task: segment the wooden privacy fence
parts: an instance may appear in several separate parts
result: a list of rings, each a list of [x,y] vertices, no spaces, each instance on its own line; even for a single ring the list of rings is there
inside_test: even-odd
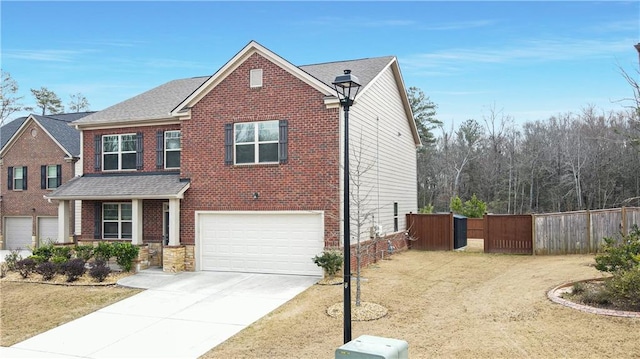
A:
[[[533,254],[532,227],[532,219],[531,215],[485,215],[483,219],[484,221],[484,253],[491,253],[526,254]]]
[[[603,238],[610,237],[620,239],[621,235],[627,235],[635,223],[640,225],[640,207],[623,207],[612,209],[579,211],[573,212],[545,214],[535,214],[534,219],[534,242],[535,254],[582,254],[598,252],[604,243]]]
[[[612,237],[619,240],[621,235],[627,235],[634,225],[640,225],[640,207],[623,207],[621,208],[545,214],[517,215],[486,215],[481,219],[467,219],[467,238],[483,238],[485,253],[535,254],[539,255],[560,254],[582,254],[598,252],[604,242],[603,237]],[[454,246],[454,223],[453,214],[407,214],[407,229],[412,239],[410,248],[425,250],[452,250]]]

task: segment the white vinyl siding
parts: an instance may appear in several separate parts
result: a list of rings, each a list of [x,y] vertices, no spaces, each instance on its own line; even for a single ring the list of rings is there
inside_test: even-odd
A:
[[[352,176],[358,164],[357,156],[361,157],[361,168],[371,165],[370,169],[363,175],[362,193],[370,192],[364,210],[375,214],[376,222],[382,229],[381,235],[387,235],[394,232],[393,202],[398,202],[398,232],[406,229],[405,213],[411,212],[417,213],[417,185],[416,148],[407,114],[404,109],[391,66],[381,73],[366,91],[359,94],[354,105],[350,109],[350,129],[349,133],[350,145],[350,170]],[[361,240],[367,240],[369,236],[369,229],[363,227]],[[351,221],[352,241],[355,241],[355,222]],[[344,134],[343,128],[341,134],[341,152]],[[351,212],[355,210],[353,200],[351,200]],[[344,127],[344,120],[341,116],[341,127]],[[351,182],[351,191],[355,187]]]

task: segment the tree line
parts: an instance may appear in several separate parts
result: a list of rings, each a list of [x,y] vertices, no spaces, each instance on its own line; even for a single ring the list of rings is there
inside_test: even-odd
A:
[[[467,201],[475,196],[486,203],[488,212],[509,214],[536,213],[611,208],[623,206],[640,206],[640,112],[636,95],[632,106],[606,113],[590,105],[575,113],[566,113],[516,126],[514,119],[494,107],[481,121],[467,120],[456,128],[446,129],[435,119],[436,105],[417,88],[410,88],[408,92],[424,147],[418,151],[418,207],[441,211],[451,211],[451,199],[458,197]]]

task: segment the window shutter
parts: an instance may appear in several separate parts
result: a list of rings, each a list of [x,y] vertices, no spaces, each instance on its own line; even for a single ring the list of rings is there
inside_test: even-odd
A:
[[[102,139],[100,135],[95,135],[94,139],[95,151],[94,166],[94,170],[99,171],[101,170],[101,155],[102,143]]]
[[[100,202],[95,202],[94,205],[94,239],[101,239],[102,235],[102,203]]]
[[[232,165],[233,163],[233,124],[231,123],[227,123],[229,124],[225,124],[225,165]]]
[[[56,172],[57,182],[57,186],[55,187],[58,187],[62,185],[62,165],[57,165]]]
[[[279,120],[279,147],[278,145],[279,152],[279,162],[282,164],[287,163],[288,159],[288,120]]]
[[[47,187],[47,167],[46,165],[42,165],[41,168],[41,189],[46,189]]]
[[[157,142],[156,151],[156,168],[161,170],[164,166],[164,131],[157,131],[156,138]]]
[[[13,190],[13,167],[8,167],[8,179],[7,183],[8,185],[8,190]]]
[[[27,190],[28,178],[28,173],[27,169],[29,169],[25,166],[24,168],[23,166],[23,190]]]
[[[137,170],[142,170],[143,168],[143,133],[139,132],[137,133],[136,142],[136,166]]]

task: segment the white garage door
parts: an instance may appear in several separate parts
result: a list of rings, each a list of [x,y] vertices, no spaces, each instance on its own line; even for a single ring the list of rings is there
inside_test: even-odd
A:
[[[6,217],[5,222],[5,242],[6,244],[5,248],[10,250],[19,249],[28,249],[32,244],[32,217]]]
[[[312,258],[323,251],[324,245],[324,227],[322,214],[311,212],[206,212],[197,214],[199,265],[200,270],[250,272],[307,275],[322,275],[322,269],[312,262]]]
[[[58,232],[58,228],[57,217],[39,217],[38,220],[38,238],[41,244],[45,244],[57,241]]]

